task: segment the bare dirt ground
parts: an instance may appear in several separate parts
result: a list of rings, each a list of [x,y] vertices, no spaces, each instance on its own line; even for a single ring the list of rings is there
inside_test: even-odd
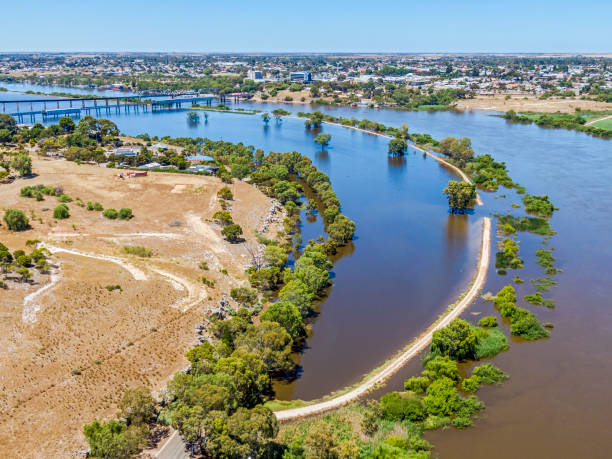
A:
[[[34,160],[33,168],[38,177],[0,185],[0,203],[3,208],[20,208],[30,216],[32,229],[19,233],[10,233],[4,225],[0,226],[0,241],[12,250],[25,249],[25,240],[38,239],[54,253],[51,259],[55,267],[50,275],[35,274],[32,285],[8,280],[8,290],[0,290],[0,446],[2,457],[38,458],[70,457],[74,451],[86,448],[81,427],[96,418],[108,418],[116,413],[116,403],[126,388],[144,385],[156,391],[177,371],[186,366],[185,352],[196,343],[195,328],[222,296],[229,296],[230,288],[246,283],[244,271],[250,260],[248,248],[257,248],[254,231],[260,229],[274,204],[271,200],[247,183],[239,182],[229,185],[235,196],[232,206],[232,218],[243,227],[246,242],[232,245],[223,239],[218,226],[210,221],[214,212],[220,209],[216,193],[223,185],[217,178],[155,172],[148,177],[120,180],[116,170],[55,160]],[[47,197],[41,202],[18,196],[21,186],[41,184],[63,187],[66,194],[84,201],[98,201],[106,208],[131,207],[135,216],[131,221],[109,220],[97,212],[69,203],[71,218],[61,221],[52,219],[52,210],[58,203],[55,197]],[[154,250],[151,259],[122,254],[123,245],[140,245]],[[274,237],[281,224],[272,224],[265,235]],[[203,286],[202,275],[214,281],[215,288]],[[105,286],[120,285],[122,290],[108,291]],[[200,270],[198,264],[207,261],[209,270]]]
[[[493,96],[478,96],[473,99],[469,99],[459,100],[456,106],[458,109],[467,110],[471,109],[488,110],[504,112],[509,110],[513,110],[517,112],[544,112],[553,113],[557,112],[568,113],[574,113],[576,108],[583,110],[608,110],[612,109],[612,104],[608,103],[587,100],[571,99],[552,99],[541,100],[534,96],[514,96],[510,99],[506,100],[504,95],[497,95]]]
[[[314,98],[312,97],[309,89],[305,89],[300,91],[293,92],[287,89],[278,91],[276,96],[270,96],[267,100],[262,100],[259,94],[255,95],[250,101],[257,102],[282,103],[304,104],[308,104],[312,103],[315,99],[321,99],[331,101],[334,99],[331,97],[325,97],[323,96]],[[285,100],[286,96],[292,98],[292,101]],[[303,101],[300,99],[304,98]]]

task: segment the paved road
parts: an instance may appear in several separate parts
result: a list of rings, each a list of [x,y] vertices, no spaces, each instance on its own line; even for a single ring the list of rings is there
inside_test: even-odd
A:
[[[156,459],[189,459],[190,455],[186,451],[186,446],[178,432],[179,431],[175,431],[169,438],[164,445],[155,456]]]

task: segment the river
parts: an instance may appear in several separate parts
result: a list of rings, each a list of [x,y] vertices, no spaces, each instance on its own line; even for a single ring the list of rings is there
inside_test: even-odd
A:
[[[571,131],[543,129],[533,125],[510,124],[488,112],[438,113],[339,108],[321,109],[335,115],[376,120],[389,125],[409,124],[411,132],[426,132],[439,139],[447,136],[470,137],[477,153],[488,153],[507,164],[512,177],[534,194],[547,194],[558,209],[550,221],[557,234],[548,241],[563,272],[555,277],[559,285],[543,296],[555,299],[556,309],[526,305],[545,322],[555,323],[550,339],[529,343],[511,338],[510,349],[493,360],[512,377],[501,386],[481,388],[479,395],[488,407],[473,428],[460,432],[451,429],[426,434],[441,457],[477,458],[494,457],[608,457],[612,441],[606,426],[612,406],[607,390],[612,376],[612,362],[608,349],[612,341],[612,303],[608,293],[612,255],[612,218],[607,210],[612,200],[612,142]],[[322,129],[333,136],[329,149],[321,153],[301,120],[286,119],[278,126],[273,120],[267,130],[258,115],[208,113],[208,122],[190,127],[185,112],[110,115],[124,133],[179,136],[203,136],[254,145],[267,151],[298,150],[312,158],[315,165],[328,174],[343,205],[343,212],[357,223],[356,240],[334,267],[333,286],[312,327],[312,334],[301,357],[301,376],[290,384],[276,385],[279,398],[315,398],[355,382],[411,340],[444,310],[467,285],[476,265],[480,234],[480,217],[497,211],[522,215],[523,210],[510,207],[521,200],[510,190],[482,194],[485,205],[470,216],[449,216],[442,189],[452,174],[434,161],[414,152],[401,159],[386,156],[386,139],[326,124]],[[535,261],[535,251],[543,245],[540,237],[522,233],[518,236],[525,268],[516,272],[527,282],[516,287],[520,306],[525,306],[522,296],[535,291],[529,280],[545,275]],[[475,322],[479,314],[497,315],[491,302],[476,301],[463,316]],[[515,272],[500,277],[492,265],[484,291],[494,292],[510,281]],[[419,362],[411,362],[383,390],[399,390],[404,379],[420,371]],[[241,107],[271,111],[274,105],[242,103]],[[282,106],[291,111],[310,111],[310,106]],[[317,234],[307,227],[304,234]]]

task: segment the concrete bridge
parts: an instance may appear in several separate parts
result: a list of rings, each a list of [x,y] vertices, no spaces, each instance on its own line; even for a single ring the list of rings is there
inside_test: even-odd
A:
[[[180,108],[185,104],[203,103],[208,106],[212,105],[212,101],[215,96],[210,94],[202,95],[178,95],[174,96],[162,95],[152,95],[122,96],[98,98],[68,98],[54,99],[50,98],[22,100],[0,100],[3,113],[8,113],[21,123],[28,120],[32,123],[36,122],[37,117],[41,117],[44,122],[50,118],[57,118],[65,116],[80,118],[82,114],[100,116],[105,114],[120,113],[122,108],[126,114],[132,111],[138,112],[159,111]],[[20,111],[20,107],[29,105],[30,110]],[[34,108],[34,104],[43,106]],[[53,108],[48,108],[49,103]]]

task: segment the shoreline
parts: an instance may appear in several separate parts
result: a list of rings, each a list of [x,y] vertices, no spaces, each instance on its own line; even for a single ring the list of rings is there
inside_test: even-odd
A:
[[[460,295],[458,302],[450,308],[422,334],[414,341],[401,351],[400,355],[385,363],[374,375],[368,376],[366,380],[348,392],[334,397],[330,399],[299,407],[276,410],[274,413],[279,421],[286,421],[316,415],[343,406],[358,399],[379,386],[427,347],[431,341],[434,332],[446,326],[466,310],[476,298],[486,280],[490,256],[491,224],[491,217],[483,217],[483,225],[480,255],[476,273],[466,292]]]
[[[466,310],[476,298],[485,283],[490,260],[491,221],[490,217],[483,217],[483,227],[480,253],[475,276],[467,288],[449,308],[445,313],[434,322],[418,337],[410,344],[402,350],[398,356],[393,357],[371,373],[354,388],[342,389],[329,399],[293,408],[280,409],[273,412],[279,421],[284,421],[306,417],[334,409],[340,407],[358,399],[378,386],[398,371],[409,361],[415,357],[429,345],[435,331],[444,327]],[[464,181],[472,183],[469,177],[460,168],[429,152],[410,143],[411,147],[426,154],[442,164],[457,172]],[[323,123],[351,129],[389,139],[394,138],[385,134],[372,132],[353,126],[347,126],[337,123],[323,121]],[[477,192],[477,205],[484,205]],[[289,404],[302,402],[295,400],[285,402]]]

